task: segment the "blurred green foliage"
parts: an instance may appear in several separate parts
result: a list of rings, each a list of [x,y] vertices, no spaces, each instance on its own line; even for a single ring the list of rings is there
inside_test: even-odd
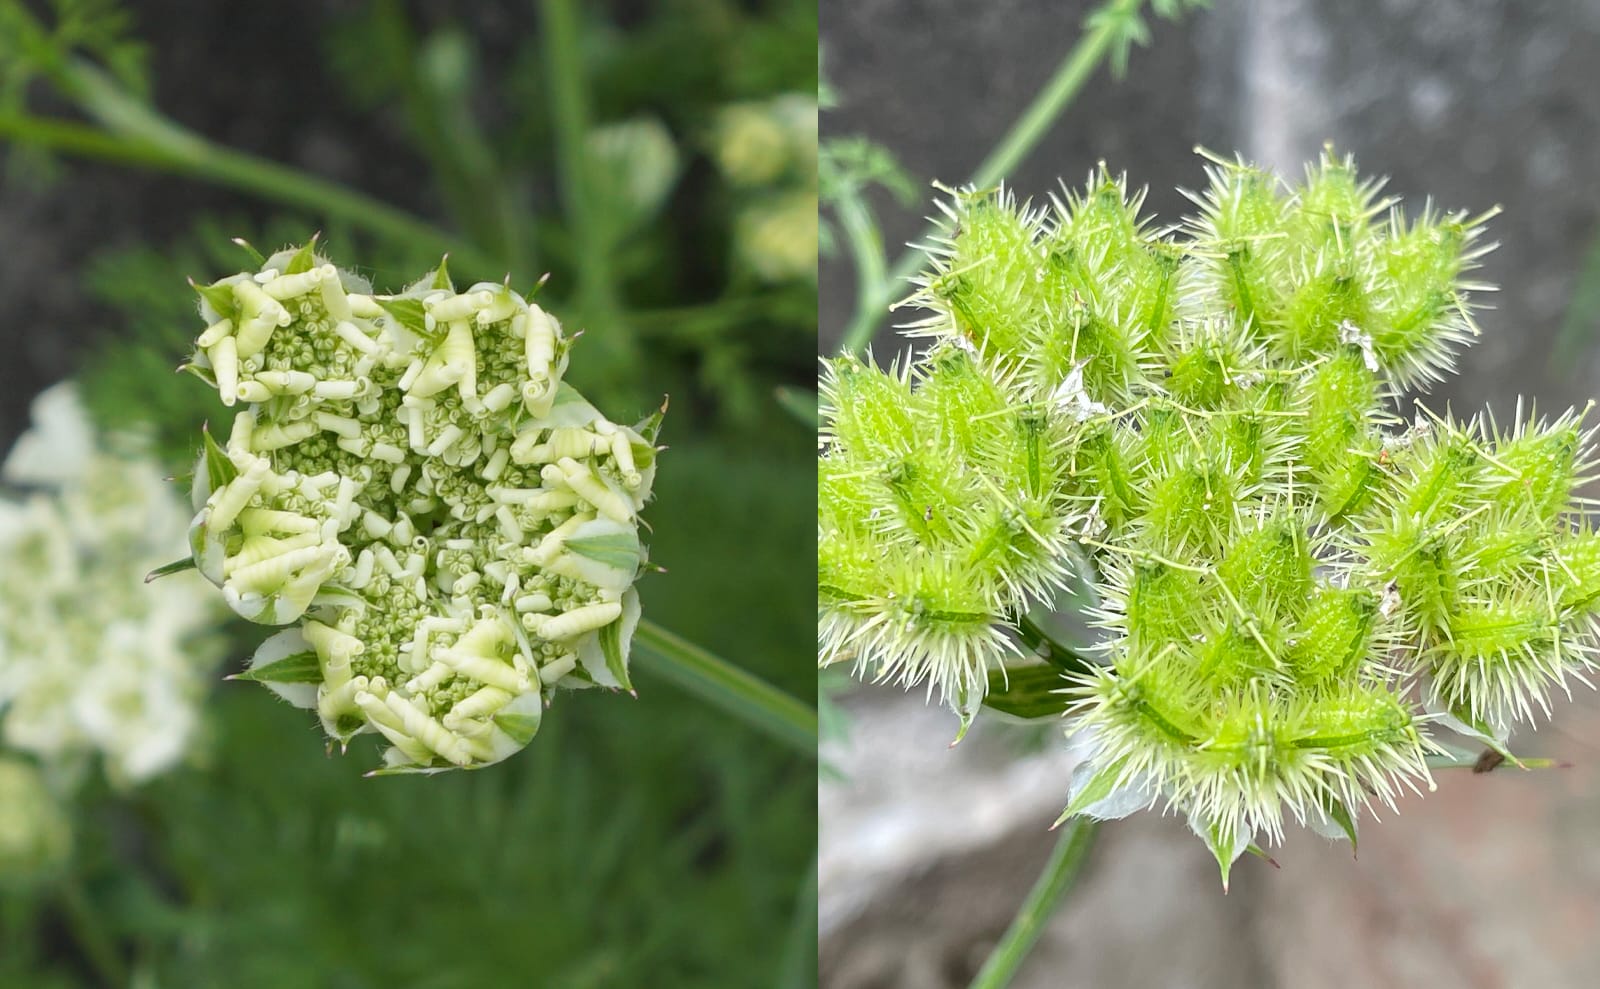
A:
[[[815,765],[651,676],[647,656],[636,665],[639,699],[584,692],[563,702],[526,753],[490,770],[422,779],[359,779],[371,754],[327,757],[314,727],[260,690],[223,684],[211,708],[212,741],[199,763],[132,794],[80,793],[76,876],[63,886],[0,894],[0,987],[103,985],[91,960],[96,929],[141,986],[749,986],[814,984]],[[588,129],[646,117],[662,122],[677,146],[677,169],[664,200],[644,219],[609,217],[623,190],[597,187],[608,171],[587,170],[589,229],[573,229],[540,19],[527,9],[498,5],[413,5],[380,0],[323,13],[324,65],[280,63],[276,71],[315,74],[310,85],[393,128],[407,167],[427,180],[407,207],[434,218],[471,251],[449,261],[459,282],[510,275],[521,290],[550,273],[538,301],[585,335],[573,357],[572,379],[624,420],[672,396],[657,501],[649,510],[651,558],[669,571],[641,582],[647,615],[799,697],[813,694],[811,577],[814,438],[776,399],[779,387],[810,389],[816,311],[814,283],[766,284],[745,276],[733,257],[732,198],[710,158],[711,127],[724,104],[816,89],[816,3],[804,0],[576,4]],[[85,398],[103,424],[147,426],[175,474],[188,470],[201,421],[225,421],[202,384],[172,373],[197,332],[188,277],[205,281],[242,267],[237,235],[269,251],[318,229],[343,255],[366,257],[379,288],[400,289],[395,273],[427,269],[449,244],[387,235],[349,217],[253,199],[227,215],[198,215],[180,238],[103,252],[85,261],[81,283],[107,317],[84,349]],[[114,4],[61,3],[102,25],[131,67],[139,51]],[[40,87],[15,32],[0,42],[0,69]],[[27,121],[9,131],[12,153],[75,150],[26,141]],[[607,277],[598,293],[580,288],[597,249]],[[0,2],[0,23],[16,25],[14,3]],[[164,52],[149,51],[151,74],[159,81]],[[97,50],[67,37],[66,46],[93,57]],[[626,222],[625,237],[595,228]]]
[[[739,725],[671,694],[644,673],[638,701],[589,691],[567,698],[526,753],[489,770],[425,778],[361,779],[376,752],[329,757],[317,731],[296,711],[244,683],[221,686],[212,711],[216,736],[208,764],[173,774],[127,799],[105,792],[86,794],[79,820],[83,880],[139,971],[161,986],[455,987],[510,984],[569,986],[760,986],[777,984],[779,956],[796,912],[810,870],[815,831],[814,766]],[[641,584],[648,609],[797,693],[807,688],[811,622],[807,568],[788,565],[811,547],[810,490],[790,483],[790,456],[730,457],[709,444],[674,449],[679,469],[661,473],[655,553],[670,575]],[[45,892],[40,899],[0,898],[0,986],[83,985],[58,904]],[[745,501],[752,490],[769,494],[760,507]],[[698,481],[708,472],[726,483],[708,487]]]

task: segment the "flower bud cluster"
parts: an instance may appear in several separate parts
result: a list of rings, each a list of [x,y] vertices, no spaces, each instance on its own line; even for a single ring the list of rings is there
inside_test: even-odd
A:
[[[366,281],[327,262],[310,245],[265,259],[260,268],[200,288],[203,331],[192,366],[230,403],[243,404],[224,446],[209,438],[195,474],[192,558],[237,613],[257,623],[293,626],[266,640],[247,673],[295,704],[315,709],[326,732],[342,744],[360,732],[378,732],[389,741],[385,764],[392,771],[429,771],[494,763],[529,743],[554,688],[594,685],[630,689],[627,662],[640,607],[633,583],[645,564],[637,514],[649,498],[655,469],[657,415],[635,429],[610,422],[562,380],[570,344],[555,319],[504,284],[481,283],[457,293],[443,268],[397,296],[375,296]]]
[[[142,575],[182,551],[188,514],[158,466],[132,437],[97,437],[71,384],[49,388],[33,402],[33,427],[19,439],[0,470],[0,479],[20,495],[0,498],[0,741],[70,775],[96,754],[114,785],[138,784],[174,766],[188,753],[200,726],[200,707],[225,648],[215,630],[227,613],[194,584],[176,580],[145,588]]]
[[[739,196],[733,230],[736,257],[764,282],[815,280],[818,225],[817,119],[819,110],[813,94],[788,93],[763,102],[732,103],[722,109],[714,131],[712,153],[720,171]]]
[[[912,367],[887,371],[842,358],[826,370],[827,423],[819,472],[819,619],[822,663],[850,659],[880,675],[936,685],[963,709],[987,686],[987,670],[1019,652],[1016,635],[1030,608],[1047,607],[1077,551],[1093,565],[1104,643],[1089,671],[1063,675],[1074,732],[1089,754],[1073,785],[1068,812],[1114,817],[1162,800],[1186,814],[1226,867],[1258,834],[1279,841],[1286,818],[1352,836],[1357,813],[1431,784],[1427,764],[1439,726],[1499,743],[1513,725],[1549,712],[1549,695],[1593,667],[1600,593],[1600,541],[1580,520],[1575,492],[1592,468],[1591,437],[1578,415],[1456,422],[1419,406],[1411,423],[1396,416],[1399,390],[1439,379],[1476,330],[1469,301],[1483,218],[1427,211],[1412,220],[1331,151],[1293,188],[1246,162],[1214,160],[1196,217],[1180,228],[1154,229],[1123,182],[1100,170],[1084,190],[1037,211],[1001,192],[957,193],[915,301],[930,314],[910,329],[935,343]]]

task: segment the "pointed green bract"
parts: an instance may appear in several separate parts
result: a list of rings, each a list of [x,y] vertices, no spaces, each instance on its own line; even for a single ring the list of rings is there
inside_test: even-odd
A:
[[[207,495],[225,486],[237,476],[238,471],[210,433],[209,428],[204,428],[202,432],[203,454],[203,464],[208,486],[206,490]]]
[[[292,275],[310,271],[317,264],[316,247],[317,236],[313,236],[309,241],[289,257],[282,273],[288,275]]]
[[[321,684],[324,678],[317,653],[313,650],[305,650],[277,660],[234,674],[231,679],[278,683]]]
[[[151,570],[145,577],[145,582],[149,583],[157,579],[197,568],[196,562],[192,557],[174,561]]]
[[[208,285],[200,284],[190,281],[191,285],[204,302],[213,311],[209,315],[219,319],[235,319],[239,313],[239,305],[231,289],[226,285],[220,283]]]
[[[426,318],[422,300],[417,298],[400,298],[390,297],[376,299],[378,305],[401,326],[421,337],[431,339],[436,335],[426,326]]]
[[[1006,714],[1023,719],[1035,719],[1062,715],[1071,703],[1064,689],[1070,684],[1059,668],[1051,665],[1003,666],[989,671],[987,690],[983,698],[984,705]]]
[[[640,545],[636,533],[615,533],[607,535],[572,539],[565,542],[565,548],[574,553],[618,570],[626,569],[636,570],[640,561]]]

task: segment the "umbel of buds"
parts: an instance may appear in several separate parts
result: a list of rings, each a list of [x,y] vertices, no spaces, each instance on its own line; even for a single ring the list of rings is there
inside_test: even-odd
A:
[[[955,193],[914,302],[928,313],[910,331],[933,341],[925,355],[891,370],[843,357],[825,369],[826,426],[818,479],[820,662],[854,661],[859,672],[928,686],[967,713],[1045,653],[1061,668],[1050,710],[1064,714],[1087,757],[1072,783],[1066,815],[1117,816],[1160,803],[1185,815],[1227,868],[1256,838],[1280,841],[1286,819],[1352,838],[1359,813],[1392,806],[1402,790],[1432,789],[1428,761],[1444,728],[1500,746],[1512,726],[1548,713],[1550,695],[1593,667],[1600,588],[1600,539],[1581,521],[1574,494],[1593,464],[1581,414],[1460,422],[1419,405],[1402,419],[1399,392],[1439,380],[1477,330],[1468,296],[1484,218],[1427,209],[1411,218],[1331,150],[1294,187],[1243,161],[1212,160],[1195,218],[1163,230],[1140,216],[1141,197],[1101,169],[1082,192],[1036,210],[1000,190]],[[1049,642],[1040,619],[1081,567],[1090,577],[1102,642],[1077,663]]]
[[[224,447],[207,436],[194,481],[193,561],[241,616],[258,623],[291,626],[264,641],[246,674],[295,704],[315,710],[329,736],[342,744],[358,733],[376,730],[388,740],[385,770],[410,772],[481,766],[501,760],[530,742],[555,688],[595,685],[629,690],[628,651],[640,610],[633,583],[646,564],[637,526],[655,474],[658,413],[635,427],[615,425],[562,380],[570,344],[555,319],[504,284],[481,283],[457,293],[443,267],[396,296],[374,295],[369,283],[317,256],[314,243],[263,260],[260,269],[198,287],[204,328],[191,367],[231,405],[242,404]]]

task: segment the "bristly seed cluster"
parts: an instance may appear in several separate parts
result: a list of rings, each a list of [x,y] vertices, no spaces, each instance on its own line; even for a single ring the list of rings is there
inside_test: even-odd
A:
[[[378,731],[391,743],[384,760],[389,771],[426,771],[491,764],[527,745],[555,688],[595,685],[628,689],[628,650],[640,609],[633,583],[646,564],[636,516],[651,495],[659,414],[632,428],[611,423],[562,380],[570,345],[555,319],[503,284],[481,283],[458,293],[443,268],[396,296],[374,295],[364,280],[317,257],[314,243],[264,259],[259,269],[198,287],[205,322],[192,368],[230,404],[243,403],[224,448],[209,438],[194,479],[193,560],[242,617],[265,624],[294,625],[264,642],[247,673],[298,705],[315,708],[328,735],[342,744],[359,732]]]
[[[1247,162],[1212,159],[1196,216],[1179,227],[1158,229],[1140,215],[1141,196],[1101,168],[1084,189],[1036,210],[1001,191],[962,191],[941,206],[949,220],[913,301],[929,314],[909,330],[933,342],[923,357],[887,370],[846,357],[830,362],[824,376],[826,418],[819,472],[819,650],[822,664],[848,660],[873,677],[923,683],[966,712],[985,694],[989,670],[1023,656],[1030,611],[1048,607],[1082,555],[1093,570],[1105,640],[1089,668],[1065,672],[1065,712],[1089,756],[1074,781],[1067,813],[1114,817],[1161,801],[1187,815],[1226,869],[1257,836],[1279,841],[1286,818],[1352,837],[1359,811],[1392,806],[1400,791],[1432,787],[1426,760],[1441,725],[1498,744],[1513,725],[1549,712],[1549,695],[1593,667],[1600,592],[1600,540],[1580,519],[1575,493],[1594,463],[1581,414],[1458,422],[1422,407],[1402,420],[1397,396],[1449,374],[1455,353],[1478,333],[1469,296],[1485,217],[1427,210],[1412,218],[1330,150],[1294,188]]]

